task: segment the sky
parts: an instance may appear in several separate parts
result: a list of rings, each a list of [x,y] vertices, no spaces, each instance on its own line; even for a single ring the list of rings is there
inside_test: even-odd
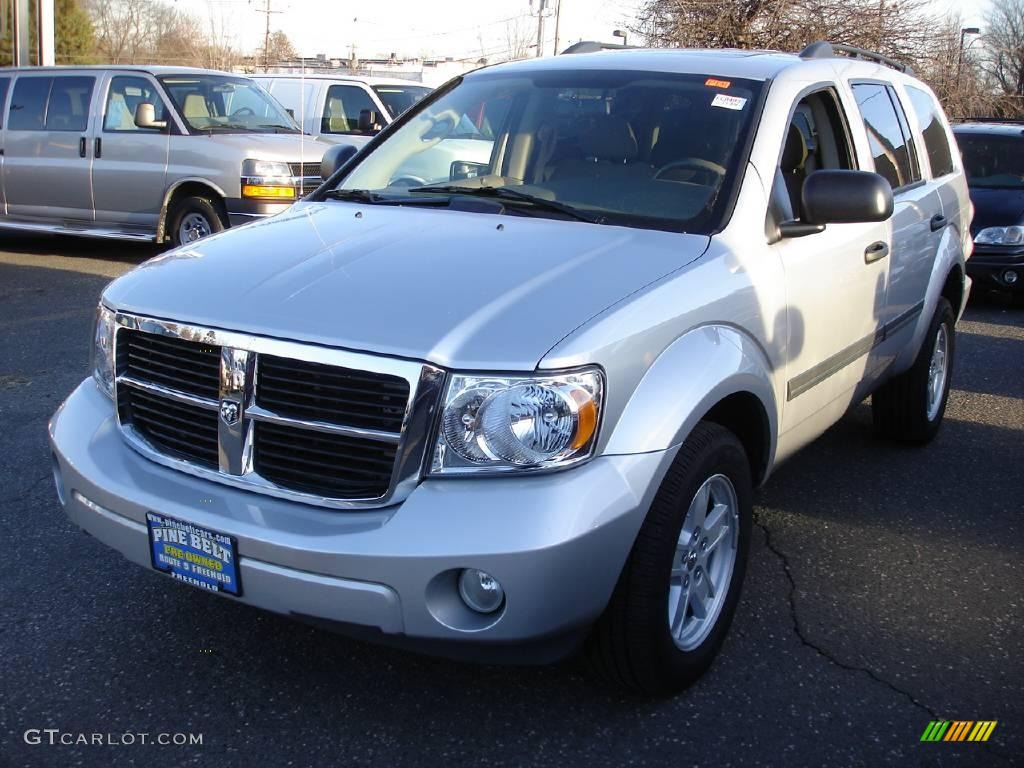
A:
[[[302,56],[348,57],[353,41],[359,56],[375,58],[395,53],[400,57],[447,56],[458,58],[499,57],[509,49],[508,36],[536,40],[537,19],[532,13],[542,0],[496,0],[363,0],[354,3],[343,0],[270,0],[271,29],[285,31]],[[613,41],[612,30],[628,26],[642,0],[562,0],[559,49],[579,39]],[[176,6],[204,18],[211,18],[226,29],[236,48],[251,52],[262,44],[266,15],[260,12],[268,0],[173,0]],[[989,0],[931,0],[937,11],[955,10],[960,12],[966,26],[983,26],[983,16]],[[553,16],[546,21],[546,53],[553,52],[555,25]],[[557,0],[548,0],[547,4],[553,7]]]

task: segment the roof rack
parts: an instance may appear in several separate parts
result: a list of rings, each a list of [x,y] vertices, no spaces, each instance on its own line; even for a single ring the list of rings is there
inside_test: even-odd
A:
[[[910,67],[882,54],[855,46],[832,43],[825,41],[817,41],[806,46],[798,55],[803,59],[819,59],[834,58],[839,54],[843,54],[849,57],[871,61],[888,66],[896,70],[912,76],[913,72]]]
[[[607,50],[635,49],[639,47],[622,44],[606,43],[595,41],[580,41],[563,50],[562,54],[592,53]]]

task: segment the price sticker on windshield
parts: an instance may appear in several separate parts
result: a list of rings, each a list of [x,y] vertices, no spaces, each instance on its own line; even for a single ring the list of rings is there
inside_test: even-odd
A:
[[[747,99],[745,98],[723,94],[717,94],[711,102],[711,106],[735,110],[742,110],[747,102]]]

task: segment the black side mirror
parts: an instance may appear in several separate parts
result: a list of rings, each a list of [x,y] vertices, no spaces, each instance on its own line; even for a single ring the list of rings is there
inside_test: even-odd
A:
[[[360,110],[358,121],[358,129],[360,133],[367,134],[373,134],[380,131],[379,118],[378,113],[373,110],[364,110]]]
[[[357,154],[358,148],[352,145],[346,144],[332,145],[324,154],[321,161],[320,173],[321,178],[325,180],[334,174],[337,170],[343,166]]]
[[[893,213],[893,199],[891,186],[887,180],[877,173],[852,170],[820,170],[810,174],[805,181],[802,190],[803,219],[808,223],[813,224],[881,222],[887,220]]]

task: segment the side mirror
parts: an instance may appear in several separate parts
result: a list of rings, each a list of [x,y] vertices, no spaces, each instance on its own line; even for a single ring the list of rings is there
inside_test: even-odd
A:
[[[456,181],[476,178],[480,176],[486,175],[489,167],[488,163],[483,163],[457,160],[450,163],[450,173],[449,177],[450,181]]]
[[[156,110],[154,104],[147,102],[139,102],[136,107],[134,117],[135,125],[140,128],[157,129],[165,129],[168,121],[164,120],[159,121],[155,119]]]
[[[356,146],[348,144],[338,144],[330,147],[324,154],[321,161],[320,172],[321,178],[325,180],[331,176],[339,169],[351,160],[357,154],[358,150]]]
[[[380,131],[381,127],[379,123],[379,116],[377,112],[373,110],[364,110],[360,110],[358,121],[358,132],[365,134],[374,134]]]
[[[891,186],[887,180],[877,173],[851,170],[820,170],[810,174],[804,182],[802,192],[803,220],[809,224],[826,224],[878,222],[887,220],[893,213],[893,199]]]

